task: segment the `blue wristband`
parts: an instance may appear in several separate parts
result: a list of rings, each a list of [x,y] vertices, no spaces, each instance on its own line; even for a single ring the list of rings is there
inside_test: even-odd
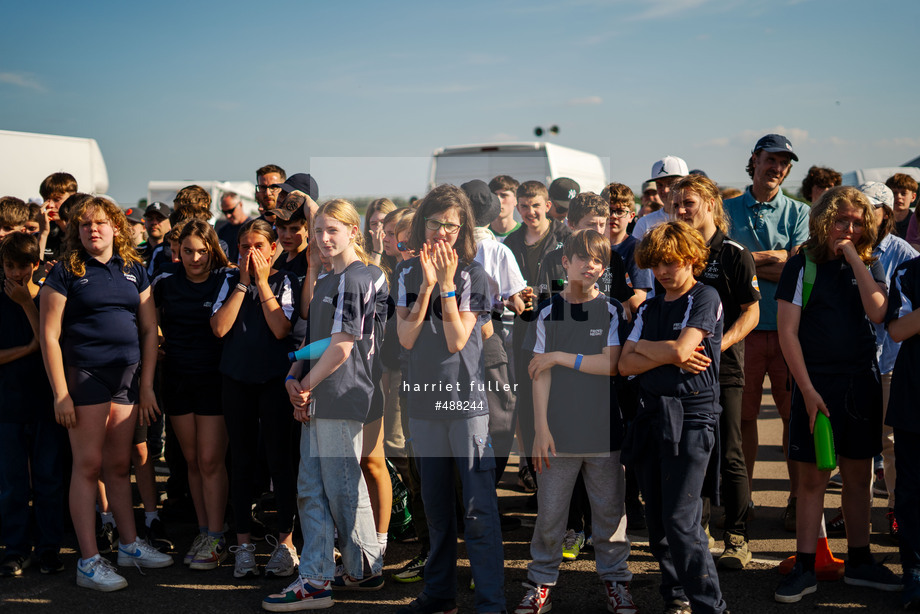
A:
[[[583,354],[577,354],[576,357],[574,367],[575,370],[578,371],[580,370],[580,366],[582,362],[583,358]]]
[[[454,291],[451,291],[447,292],[441,292],[440,295],[441,298],[452,298],[456,296],[456,292]]]
[[[285,380],[285,384],[288,381],[292,380],[296,380],[300,379],[292,375],[288,375]]]

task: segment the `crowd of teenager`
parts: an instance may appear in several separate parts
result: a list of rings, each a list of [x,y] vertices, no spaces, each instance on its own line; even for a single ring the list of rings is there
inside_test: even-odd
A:
[[[437,187],[405,209],[384,198],[373,201],[363,216],[345,199],[321,200],[315,178],[267,164],[256,172],[259,218],[248,218],[240,194],[221,194],[222,221],[214,229],[209,192],[193,184],[173,200],[126,211],[106,197],[80,193],[72,175],[54,172],[40,186],[42,204],[0,198],[0,544],[0,577],[19,576],[33,561],[45,574],[64,570],[60,547],[69,522],[78,543],[76,583],[91,590],[114,591],[128,586],[118,567],[162,568],[175,564],[174,551],[192,570],[212,570],[232,557],[233,575],[289,578],[289,585],[263,599],[266,611],[330,608],[335,590],[381,590],[388,538],[414,533],[420,552],[389,578],[425,586],[401,614],[456,613],[458,533],[465,542],[477,612],[549,612],[562,561],[592,546],[608,612],[634,614],[643,608],[631,596],[628,528],[647,528],[650,550],[660,567],[660,594],[668,614],[726,612],[717,570],[747,567],[759,411],[766,375],[782,421],[790,491],[782,522],[796,534],[796,550],[773,597],[790,604],[817,590],[817,578],[842,578],[848,584],[901,593],[904,607],[920,608],[920,391],[912,372],[920,359],[918,224],[910,208],[919,187],[910,174],[848,188],[831,168],[810,168],[800,202],[780,189],[797,156],[787,137],[770,133],[756,142],[746,167],[752,183],[745,191],[725,189],[675,155],[657,160],[639,198],[623,183],[610,183],[597,195],[568,178],[520,183],[508,175]],[[506,605],[502,532],[517,520],[500,513],[496,490],[516,441],[521,455],[518,477],[537,509],[524,593],[517,605]],[[190,499],[199,531],[177,550],[159,516],[153,464],[166,422],[166,455],[177,495]],[[872,492],[887,496],[889,535],[899,543],[902,576],[876,561],[869,547]],[[839,475],[816,462],[815,422],[829,417]],[[824,522],[825,489],[840,484],[843,502],[837,518]],[[846,563],[829,555],[827,534],[846,534]],[[256,513],[267,490],[276,514],[268,532]],[[144,509],[144,525],[135,524],[131,468]],[[256,563],[256,540],[264,538],[273,548],[265,566]],[[394,533],[397,508],[406,503],[413,522]],[[724,548],[714,557],[710,525],[723,529]]]

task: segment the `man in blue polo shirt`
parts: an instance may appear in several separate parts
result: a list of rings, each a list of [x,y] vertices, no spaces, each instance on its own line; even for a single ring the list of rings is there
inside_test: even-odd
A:
[[[764,376],[769,373],[773,397],[783,422],[783,445],[790,477],[790,497],[783,517],[785,529],[795,531],[795,499],[797,479],[788,462],[787,444],[790,406],[789,402],[788,371],[779,346],[776,321],[777,305],[774,295],[781,272],[787,260],[808,237],[808,206],[784,195],[780,187],[792,168],[792,161],[799,161],[790,141],[784,135],[768,134],[757,141],[746,168],[753,182],[741,196],[724,201],[725,212],[730,220],[732,238],[749,249],[753,254],[757,277],[761,291],[759,325],[745,338],[745,381],[742,405],[742,445],[749,478],[753,475],[758,445],[757,421],[763,389]]]

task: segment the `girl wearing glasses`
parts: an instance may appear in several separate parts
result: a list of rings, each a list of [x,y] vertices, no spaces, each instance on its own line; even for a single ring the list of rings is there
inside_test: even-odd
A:
[[[421,478],[421,491],[428,522],[431,550],[424,573],[425,589],[418,599],[400,611],[406,613],[455,610],[457,575],[454,467],[461,478],[465,521],[465,539],[475,585],[476,609],[481,612],[504,612],[503,557],[496,491],[494,487],[495,459],[488,435],[488,406],[485,393],[481,325],[491,308],[486,271],[475,261],[474,218],[468,196],[458,187],[446,184],[433,189],[423,200],[412,222],[409,243],[420,255],[403,264],[398,272],[397,328],[401,345],[410,351],[407,377],[409,424],[412,444]]]
[[[789,456],[799,474],[796,566],[775,591],[775,600],[791,604],[816,591],[815,552],[829,472],[817,469],[813,433],[817,413],[829,416],[843,484],[842,503],[847,530],[848,550],[844,579],[847,584],[899,591],[901,582],[889,569],[876,563],[869,551],[872,460],[881,450],[882,418],[882,391],[876,356],[875,332],[871,322],[882,323],[888,304],[884,271],[872,254],[877,234],[874,211],[867,198],[854,187],[835,187],[825,193],[812,208],[809,219],[810,236],[800,252],[786,263],[777,289],[779,341],[794,380],[791,396]]]

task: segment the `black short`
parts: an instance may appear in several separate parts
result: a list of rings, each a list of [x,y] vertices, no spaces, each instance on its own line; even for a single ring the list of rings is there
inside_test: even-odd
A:
[[[139,394],[139,380],[140,374],[139,363],[126,366],[100,367],[77,367],[65,366],[65,378],[71,398],[75,407],[101,404],[109,402],[124,405],[133,405],[138,402]]]
[[[222,377],[218,371],[201,374],[191,374],[176,370],[167,368],[162,371],[161,385],[163,406],[162,411],[169,416],[178,416],[192,413],[203,416],[223,416],[222,391]]]
[[[812,384],[821,396],[829,411],[836,454],[849,459],[870,459],[882,451],[882,389],[877,370],[854,374],[809,374]],[[809,422],[804,400],[800,391],[793,381],[789,434],[789,459],[814,464],[816,460],[813,434],[809,429]]]
[[[383,418],[385,404],[383,391],[379,379],[376,382],[371,402],[368,413],[364,421],[364,424],[370,424],[378,420]]]

